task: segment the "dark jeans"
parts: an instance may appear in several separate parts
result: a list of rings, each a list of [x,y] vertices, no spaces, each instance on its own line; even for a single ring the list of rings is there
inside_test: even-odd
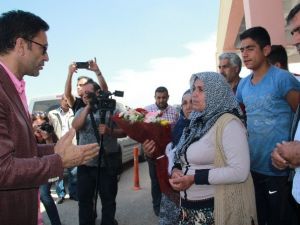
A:
[[[255,190],[256,202],[258,222],[259,225],[266,225],[264,224],[273,225],[288,225],[292,224],[291,219],[294,215],[293,215],[293,210],[289,201],[290,191],[291,191],[288,187],[288,176],[269,176],[254,172],[251,172],[253,179]]]
[[[42,202],[46,210],[48,216],[50,220],[52,225],[61,225],[61,223],[57,208],[51,195],[51,193],[50,191],[52,183],[48,183],[43,185],[42,184],[39,188],[40,194],[40,199]]]
[[[77,180],[79,207],[79,225],[95,225],[95,219],[93,216],[93,206],[95,189],[96,185],[97,171],[96,167],[83,166],[79,166],[77,172]],[[101,225],[113,225],[115,216],[116,208],[116,198],[118,186],[117,185],[117,169],[109,169],[100,167],[99,188],[98,193],[100,197],[102,205],[102,220]]]
[[[77,167],[67,168],[68,176],[68,186],[69,194],[70,198],[77,199]],[[64,179],[57,181],[56,186],[56,192],[57,194],[60,198],[65,197],[66,193],[66,192],[64,184]]]
[[[148,159],[147,160],[149,168],[149,173],[151,181],[151,190],[152,198],[153,208],[156,213],[156,211],[158,212],[160,211],[161,193],[161,192],[158,179],[156,173],[156,165],[154,160]]]

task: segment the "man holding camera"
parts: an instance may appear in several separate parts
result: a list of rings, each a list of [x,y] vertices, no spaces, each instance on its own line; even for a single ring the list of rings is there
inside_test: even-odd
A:
[[[96,108],[90,104],[92,100],[95,101],[95,98],[91,100],[91,96],[95,96],[99,95],[100,88],[98,84],[89,80],[85,85],[82,86],[83,96],[83,101],[86,105],[86,106],[78,110],[75,115],[72,125],[78,133],[79,137],[79,144],[88,143],[92,143],[101,138],[99,136],[103,135],[103,140],[100,144],[104,152],[99,164],[98,163],[98,157],[95,157],[84,165],[78,167],[77,177],[79,208],[79,225],[88,225],[95,224],[95,215],[93,211],[94,197],[97,179],[99,183],[99,188],[96,193],[100,195],[102,206],[102,218],[101,225],[115,225],[119,223],[115,220],[116,204],[115,200],[117,193],[117,173],[119,161],[118,157],[119,147],[116,138],[125,137],[125,133],[112,122],[107,112],[102,113],[101,102],[98,102]],[[102,101],[101,98],[96,98],[96,101]],[[112,109],[116,114],[116,110]],[[98,169],[100,170],[98,174]]]
[[[74,73],[77,73],[77,69],[86,69],[95,72],[96,75],[100,86],[102,91],[108,91],[108,87],[104,78],[97,64],[96,59],[95,57],[94,60],[92,60],[85,62],[72,63],[69,67],[69,70],[65,86],[65,96],[69,105],[72,109],[74,113],[75,114],[80,108],[85,106],[85,105],[82,100],[83,93],[82,88],[82,86],[90,80],[92,80],[91,78],[84,76],[82,76],[78,77],[77,82],[77,93],[79,97],[75,97],[72,93],[72,78]]]

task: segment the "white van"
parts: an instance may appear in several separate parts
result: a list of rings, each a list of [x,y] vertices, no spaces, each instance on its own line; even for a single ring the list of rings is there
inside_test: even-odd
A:
[[[32,113],[36,111],[48,112],[59,107],[60,103],[61,95],[51,95],[53,96],[48,96],[32,98],[29,104],[29,112]],[[132,160],[133,158],[133,148],[138,146],[139,150],[139,160],[141,161],[145,161],[144,153],[142,147],[142,145],[134,140],[128,137],[124,137],[126,138],[118,138],[118,142],[121,148],[121,152],[122,152],[121,156],[122,164],[123,164]],[[124,107],[121,103],[117,103],[117,107],[121,108],[120,109],[124,108]]]

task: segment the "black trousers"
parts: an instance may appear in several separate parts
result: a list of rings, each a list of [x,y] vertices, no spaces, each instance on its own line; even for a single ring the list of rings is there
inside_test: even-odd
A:
[[[156,165],[154,160],[148,159],[147,160],[149,168],[149,173],[151,181],[151,190],[152,198],[153,208],[156,213],[160,211],[161,193],[161,192],[158,179],[156,173]]]
[[[79,208],[79,225],[95,225],[95,219],[93,216],[93,208],[94,194],[96,185],[97,171],[97,167],[79,166],[77,173],[77,177]],[[100,197],[102,205],[102,216],[101,225],[113,225],[115,216],[116,208],[116,197],[118,188],[117,175],[117,169],[108,168],[104,168],[100,167],[100,178],[99,176],[100,183],[98,193]]]
[[[295,213],[291,203],[291,190],[289,187],[288,176],[269,176],[255,172],[251,172],[253,179],[255,190],[256,202],[258,222],[259,225],[289,225],[293,224],[292,219]]]

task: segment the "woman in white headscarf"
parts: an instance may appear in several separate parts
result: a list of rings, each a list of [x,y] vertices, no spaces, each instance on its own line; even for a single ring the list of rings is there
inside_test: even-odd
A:
[[[220,74],[212,72],[205,72],[192,75],[190,82],[192,94],[192,103],[193,111],[190,116],[190,124],[184,130],[180,140],[176,148],[175,163],[170,181],[171,186],[176,190],[180,191],[181,201],[181,220],[179,224],[184,225],[233,225],[237,224],[242,225],[246,225],[257,224],[254,192],[253,185],[250,173],[250,161],[246,130],[240,119],[243,116],[241,110],[229,86],[225,80]]]

